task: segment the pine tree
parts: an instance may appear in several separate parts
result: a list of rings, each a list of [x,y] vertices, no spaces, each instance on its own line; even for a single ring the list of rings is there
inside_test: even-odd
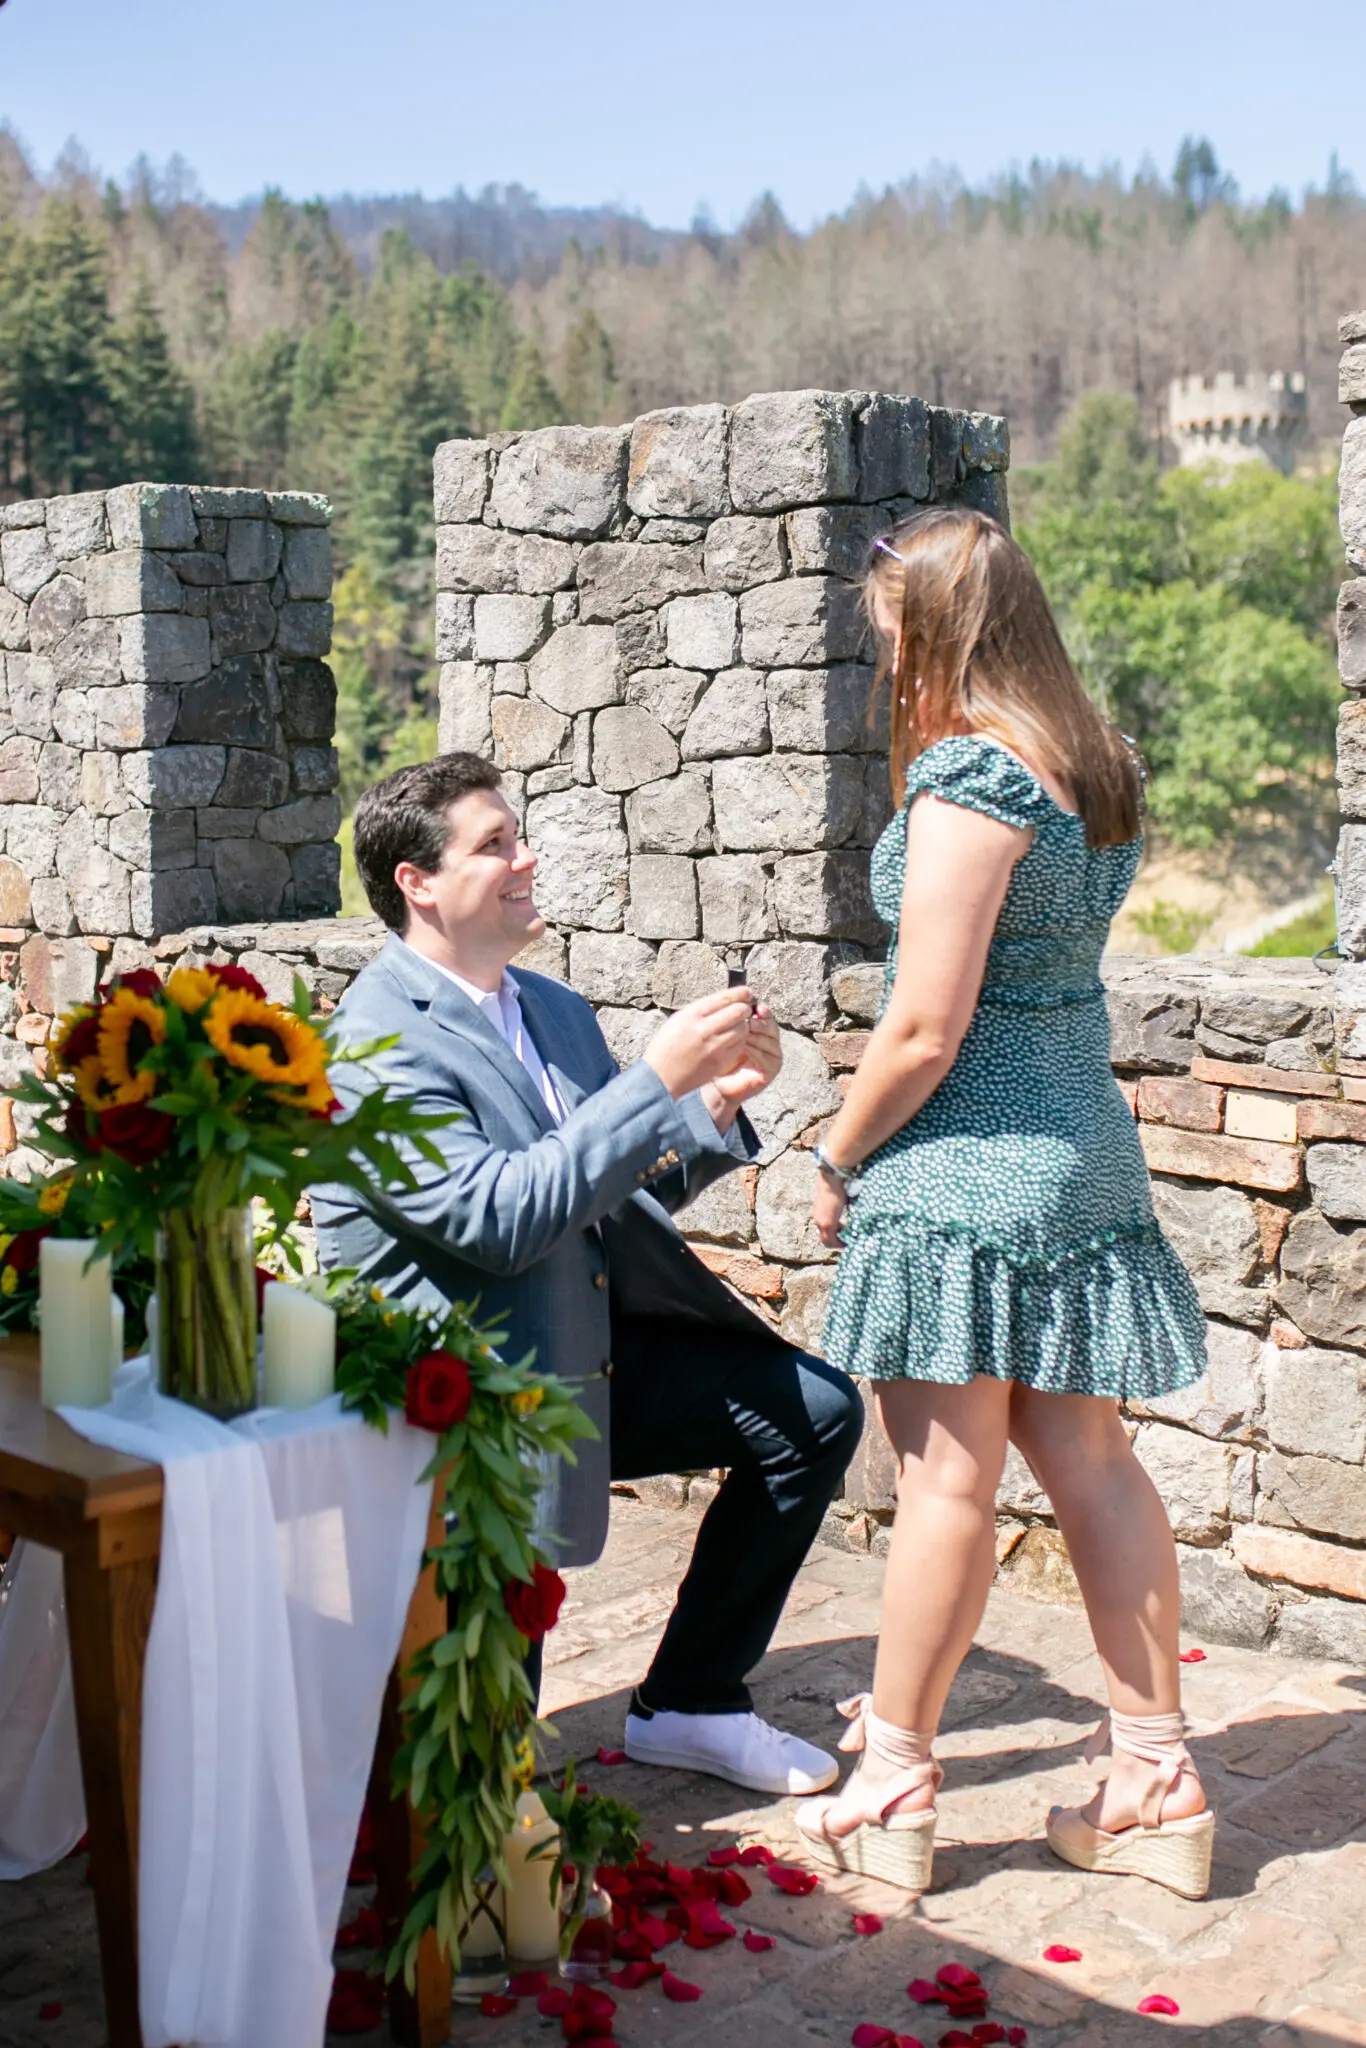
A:
[[[188,381],[172,361],[154,296],[145,274],[139,279],[124,319],[111,335],[106,379],[111,399],[117,468],[123,480],[189,481],[196,472],[196,442],[193,395]]]
[[[528,430],[559,423],[563,418],[559,400],[549,381],[541,348],[529,335],[520,343],[499,425],[505,430]]]
[[[110,477],[114,462],[107,369],[112,331],[103,242],[74,199],[50,196],[43,205],[35,233],[18,236],[9,253],[10,276],[17,289],[10,306],[9,392],[18,487],[28,495],[67,493],[100,485]]]
[[[291,470],[290,424],[297,343],[281,330],[270,330],[255,345],[238,349],[229,359],[205,401],[205,423],[209,464],[218,480],[274,489],[305,488]]]
[[[595,311],[589,306],[570,328],[565,344],[561,385],[565,418],[576,423],[595,424],[602,422],[610,412],[615,394],[615,368],[611,342]]]

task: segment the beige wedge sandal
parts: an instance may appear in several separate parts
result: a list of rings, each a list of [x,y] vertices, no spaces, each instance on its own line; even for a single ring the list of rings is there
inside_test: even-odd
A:
[[[1195,1770],[1185,1746],[1183,1717],[1179,1714],[1143,1717],[1112,1713],[1108,1718],[1113,1749],[1134,1756],[1151,1766],[1152,1775],[1140,1798],[1137,1823],[1112,1833],[1087,1820],[1079,1808],[1052,1808],[1045,1827],[1049,1846],[1062,1860],[1084,1871],[1143,1877],[1192,1900],[1203,1898],[1209,1890],[1216,1819],[1208,1808],[1190,1817],[1163,1821],[1162,1806],[1184,1773]],[[1096,1737],[1104,1736],[1104,1722]]]
[[[839,1710],[854,1724],[838,1746],[845,1751],[867,1750],[898,1767],[892,1776],[871,1787],[857,1774],[840,1793],[805,1800],[796,1813],[797,1830],[813,1860],[837,1871],[875,1878],[917,1895],[929,1888],[937,1814],[934,1806],[901,1815],[891,1810],[909,1794],[940,1786],[944,1774],[929,1752],[933,1737],[884,1722],[872,1712],[871,1695],[865,1694],[839,1704]],[[828,1824],[835,1808],[848,1825],[835,1833]]]

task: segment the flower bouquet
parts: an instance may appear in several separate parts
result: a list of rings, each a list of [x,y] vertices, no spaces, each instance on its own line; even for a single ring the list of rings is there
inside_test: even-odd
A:
[[[368,1060],[391,1040],[339,1052],[311,1016],[309,992],[297,977],[291,1006],[270,1002],[260,982],[240,967],[211,964],[176,968],[165,983],[150,969],[117,975],[94,1004],[78,1006],[61,1019],[50,1046],[48,1073],[23,1080],[14,1093],[39,1111],[33,1144],[64,1164],[71,1195],[97,1224],[100,1249],[116,1258],[132,1249],[156,1261],[159,1378],[163,1391],[223,1416],[249,1409],[255,1401],[257,1299],[251,1205],[258,1201],[273,1220],[271,1238],[296,1260],[288,1231],[307,1186],[317,1183],[413,1185],[412,1152],[441,1164],[429,1134],[448,1120],[416,1109],[379,1082],[367,1087],[344,1119],[328,1076],[339,1060]]]
[[[641,1849],[641,1818],[634,1809],[607,1795],[591,1795],[578,1783],[571,1758],[559,1788],[547,1787],[541,1795],[547,1812],[559,1829],[559,1843],[552,1879],[553,1890],[562,1896],[561,1974],[572,1980],[589,1981],[609,1973],[615,1949],[610,1896],[597,1884],[597,1871],[605,1865],[625,1867],[631,1864]]]
[[[0,1177],[0,1330],[33,1330],[37,1328],[40,1246],[48,1236],[86,1240],[98,1237],[103,1224],[90,1185],[76,1181],[69,1171],[22,1181]],[[126,1334],[129,1344],[140,1344],[145,1334],[146,1309],[153,1285],[153,1265],[131,1245],[124,1245],[113,1260],[116,1285],[127,1315]]]

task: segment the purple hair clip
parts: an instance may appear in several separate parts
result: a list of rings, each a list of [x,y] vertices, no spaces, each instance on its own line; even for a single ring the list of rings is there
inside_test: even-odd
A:
[[[878,536],[873,543],[873,549],[884,553],[904,566],[904,557],[894,548],[886,537]]]

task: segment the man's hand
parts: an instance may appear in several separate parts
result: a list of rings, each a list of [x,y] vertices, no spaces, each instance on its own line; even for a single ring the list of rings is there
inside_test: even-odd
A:
[[[782,1052],[778,1028],[770,1006],[755,1002],[740,1061],[729,1073],[719,1076],[702,1089],[703,1099],[719,1131],[723,1133],[730,1129],[740,1105],[758,1094],[775,1079],[782,1066]]]
[[[652,1067],[675,1100],[715,1082],[721,1075],[731,1076],[744,1058],[754,1022],[753,1000],[748,991],[726,988],[698,999],[675,1012],[655,1033],[641,1057]]]

